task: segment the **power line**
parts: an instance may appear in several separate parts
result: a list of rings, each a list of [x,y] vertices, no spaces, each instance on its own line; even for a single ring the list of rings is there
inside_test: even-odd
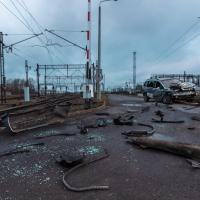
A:
[[[35,35],[35,32],[33,28],[30,24],[26,19],[19,9],[13,1],[14,0],[10,0],[13,5],[17,11],[21,18],[14,13],[5,3],[0,0],[1,5],[4,7],[16,18],[31,32],[33,33],[32,35]],[[21,0],[21,2],[18,0],[16,0],[19,5],[25,10],[34,22],[39,30],[42,32],[44,31],[44,29],[42,26],[31,13],[23,0]],[[58,56],[53,53],[48,47],[50,47],[40,38],[38,38],[38,39],[43,46],[44,44],[44,48],[46,49],[51,61],[53,62],[53,57],[57,58],[57,59],[61,60]],[[7,36],[16,35],[30,35],[32,34],[7,34]],[[47,44],[49,40],[45,32],[44,33],[44,35],[46,39]],[[84,32],[83,30],[82,32]],[[56,51],[56,48],[55,49]]]
[[[29,10],[27,6],[23,0],[21,0],[22,3],[19,2],[19,0],[17,0],[18,4],[21,5],[22,9],[23,7],[24,9],[31,17],[36,24],[37,24],[38,28],[42,29],[43,30],[44,30],[43,26],[39,23]],[[22,4],[23,2],[23,6]]]
[[[18,0],[17,0],[18,4],[26,11],[35,23],[39,30],[43,32],[44,30],[44,35],[47,43],[48,43],[48,39],[43,27],[36,19],[29,10],[27,6],[23,0],[21,0],[21,2]],[[47,45],[46,46],[48,49]],[[49,49],[48,51],[50,51]]]
[[[30,37],[24,39],[20,41],[19,41],[7,46],[4,45],[3,49],[4,48],[11,48],[9,47],[13,48],[11,47],[15,45],[23,42],[31,39],[39,36],[43,34],[44,33],[38,33],[40,34],[36,34]]]
[[[44,30],[43,26],[39,23],[33,15],[32,15],[27,6],[23,0],[21,0],[21,2],[18,0],[17,0],[18,4],[26,11],[35,23],[39,30],[44,31]],[[48,42],[49,40],[45,32],[44,33],[44,34],[47,44],[44,44],[48,54],[52,62],[53,62],[53,57],[54,57],[61,61],[62,62],[63,62],[62,59],[55,54],[53,52],[49,47]]]
[[[187,30],[176,39],[163,51],[162,52],[155,60],[155,64],[157,62],[161,59],[163,55],[167,54],[171,48],[173,48],[176,44],[178,42],[183,39],[185,35],[191,31],[194,27],[199,24],[199,21],[198,21],[194,23],[190,26],[188,27],[190,28],[186,29]]]
[[[26,27],[29,31],[33,33],[34,36],[36,34],[32,28],[32,27],[24,23],[23,20],[22,20],[10,9],[0,0],[0,3],[13,15]]]
[[[17,0],[18,4],[27,12],[36,24],[39,30],[40,29],[42,31],[44,31],[44,30],[43,26],[39,23],[33,15],[32,15],[27,6],[23,0],[21,0],[21,2],[18,0]],[[50,53],[50,49],[49,51],[48,46],[49,48],[48,43],[49,40],[46,33],[44,32],[44,35],[46,39],[47,45],[46,43],[47,50],[48,48],[48,53]],[[68,32],[86,32],[88,31],[80,30],[82,31],[77,30],[73,30]],[[61,54],[55,46],[54,45],[54,50],[57,51],[61,56]],[[55,56],[55,55],[54,53],[54,57],[56,57],[61,61],[62,59],[59,58],[61,57]],[[57,30],[60,31],[67,32],[69,31],[63,30]]]
[[[33,31],[32,27],[31,26],[24,16],[21,12],[13,1],[14,0],[10,0],[12,4],[22,18],[29,28]]]
[[[62,38],[60,39],[64,40],[69,43],[72,44],[72,45],[77,47],[85,51],[86,51],[86,48],[84,48],[79,45],[75,44],[75,43],[70,41],[67,39],[66,39],[59,35],[51,31],[51,30],[46,29],[44,30],[56,36],[57,37]]]
[[[33,61],[35,61],[35,58],[31,56],[26,53],[25,54],[22,50],[15,47],[12,47],[20,53],[27,57],[28,57]],[[23,57],[24,59],[26,58],[24,57]],[[13,53],[13,52],[12,51],[12,53]],[[21,55],[21,57],[22,57],[22,56]]]
[[[35,23],[39,30],[42,32],[44,31],[44,27],[39,23],[29,10],[27,6],[23,0],[21,2],[18,0],[17,0],[18,4],[25,10]],[[46,37],[46,43],[48,40],[46,33],[44,33],[45,39]]]
[[[200,33],[199,33],[195,35],[180,46],[176,48],[171,52],[166,55],[163,59],[162,61],[161,59],[161,61],[156,64],[158,64],[162,62],[167,58],[178,50],[185,46],[186,45],[199,36],[200,36]]]
[[[0,0],[0,4],[5,8],[14,16],[25,26],[28,30],[32,32],[30,29],[19,17],[11,10]]]
[[[25,3],[24,1],[23,4],[24,4],[23,6],[21,2],[20,2],[17,0],[18,4],[25,10],[36,24],[36,25],[41,32],[43,32],[43,28],[40,28],[43,26],[41,26],[30,12],[28,9],[28,8]],[[45,43],[41,38],[38,38],[40,42],[40,43],[44,45],[46,50],[47,50],[47,53],[51,61],[52,62],[53,62],[53,58],[51,54],[50,50]],[[32,32],[34,32],[34,31],[31,27]],[[46,32],[45,35],[46,37]],[[47,36],[46,39],[47,41]]]

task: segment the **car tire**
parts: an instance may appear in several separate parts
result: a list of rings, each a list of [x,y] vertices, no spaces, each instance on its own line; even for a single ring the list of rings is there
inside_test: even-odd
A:
[[[172,104],[173,103],[172,96],[170,95],[167,95],[163,96],[162,102],[165,104]]]
[[[145,102],[149,102],[149,98],[150,99],[147,95],[146,93],[143,95],[144,99]]]

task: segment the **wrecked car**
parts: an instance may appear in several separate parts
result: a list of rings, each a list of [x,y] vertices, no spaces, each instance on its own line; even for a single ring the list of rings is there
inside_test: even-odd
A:
[[[145,81],[144,86],[144,91],[143,93],[144,101],[147,102],[151,99],[155,99],[157,103],[158,102],[162,102],[165,104],[170,104],[174,102],[176,100],[192,100],[196,94],[195,89],[195,85],[191,83],[187,82],[183,82],[179,80],[170,78],[158,78],[160,79],[154,78],[156,79],[149,79]]]

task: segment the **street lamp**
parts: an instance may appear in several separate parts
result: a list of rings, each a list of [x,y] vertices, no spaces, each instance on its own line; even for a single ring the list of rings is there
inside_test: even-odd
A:
[[[99,76],[102,74],[101,71],[101,5],[103,2],[114,1],[119,1],[117,0],[101,0],[99,3],[98,19],[98,60],[97,75],[97,99],[100,100],[101,100],[101,85],[100,83],[102,78]]]

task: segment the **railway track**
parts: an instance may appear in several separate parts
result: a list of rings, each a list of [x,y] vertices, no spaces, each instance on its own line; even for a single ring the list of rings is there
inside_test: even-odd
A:
[[[80,95],[69,95],[67,96],[57,96],[51,97],[47,99],[33,103],[28,105],[22,106],[4,111],[4,115],[7,111],[7,116],[1,121],[3,121],[5,126],[9,128],[9,130],[13,133],[19,133],[27,130],[31,130],[37,128],[61,122],[63,122],[68,113],[69,112],[72,105],[78,103],[83,104],[83,102],[80,97]]]
[[[80,95],[71,95],[65,96],[67,95],[63,95],[61,96],[57,96],[49,97],[45,99],[39,100],[35,102],[30,102],[30,103],[18,106],[10,107],[12,108],[1,109],[0,111],[0,115],[7,113],[17,112],[18,111],[22,111],[23,113],[23,110],[31,109],[35,107],[37,107],[43,105],[51,105],[51,104],[53,105],[61,103],[67,101],[76,100],[74,99],[79,99],[80,97]]]

